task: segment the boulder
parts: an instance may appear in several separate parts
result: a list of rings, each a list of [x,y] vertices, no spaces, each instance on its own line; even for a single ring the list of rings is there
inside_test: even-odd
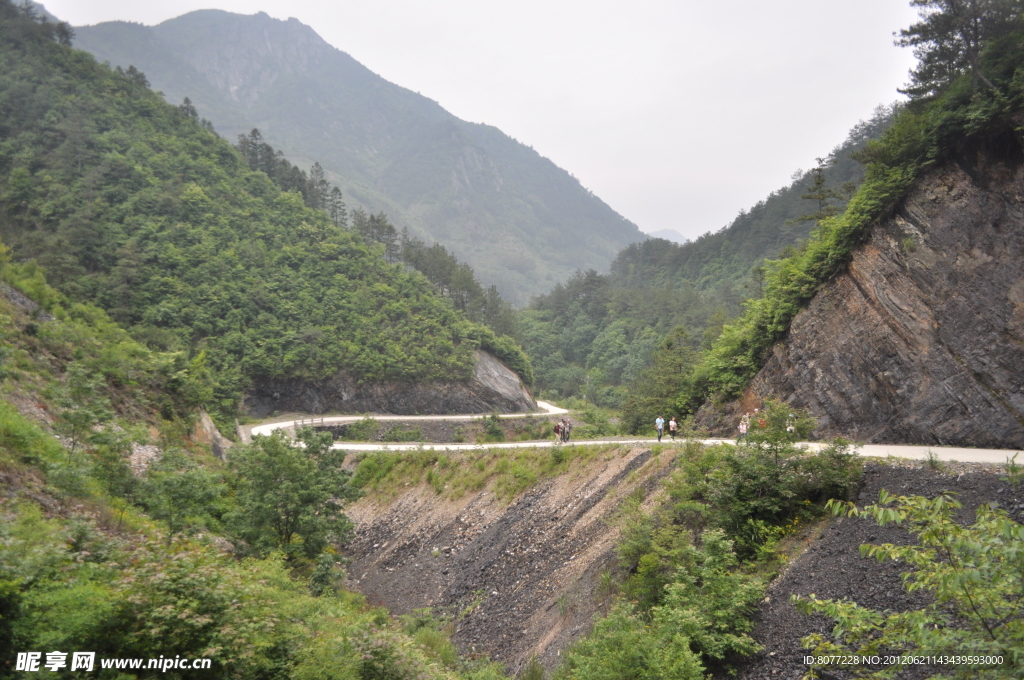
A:
[[[221,434],[209,415],[205,410],[200,409],[199,414],[199,419],[196,424],[193,438],[198,443],[210,446],[213,453],[216,457],[222,460],[227,460],[227,452],[234,444]]]

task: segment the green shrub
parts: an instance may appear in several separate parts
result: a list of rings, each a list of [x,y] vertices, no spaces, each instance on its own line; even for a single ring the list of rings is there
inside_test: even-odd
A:
[[[483,429],[483,435],[479,441],[485,443],[493,443],[505,441],[506,437],[505,432],[500,417],[496,414],[492,414],[482,419]]]
[[[398,425],[386,431],[381,437],[382,441],[389,442],[410,442],[423,441],[423,436],[419,427],[408,428]]]
[[[346,425],[340,428],[339,439],[349,441],[370,441],[375,438],[380,428],[379,422],[371,417],[365,417],[358,421]]]
[[[909,592],[923,591],[929,603],[922,608],[899,612],[870,610],[852,601],[823,600],[815,597],[793,597],[794,604],[806,614],[824,615],[836,621],[831,635],[813,634],[802,641],[814,656],[882,655],[899,660],[914,656],[948,655],[962,657],[963,663],[947,668],[959,678],[1016,678],[1024,664],[1024,626],[1020,615],[1024,590],[1024,527],[1001,510],[986,504],[978,508],[976,521],[969,527],[959,524],[952,515],[961,504],[946,495],[934,498],[891,496],[882,490],[878,504],[858,509],[851,503],[834,502],[829,505],[835,514],[869,517],[880,525],[903,524],[920,539],[920,545],[861,545],[861,556],[903,563],[909,568],[903,575],[904,588]],[[891,678],[908,664],[898,661],[882,669],[864,674],[866,678]],[[987,664],[976,659],[991,656],[1002,656],[1003,664]]]
[[[559,676],[589,680],[593,678],[702,678],[706,660],[722,660],[731,655],[749,655],[761,649],[748,634],[753,626],[750,616],[764,590],[760,581],[737,570],[737,558],[723,532],[711,531],[700,536],[700,546],[681,544],[667,551],[656,551],[642,556],[637,576],[645,579],[644,570],[658,570],[657,561],[668,558],[673,562],[670,578],[656,578],[658,597],[637,601],[629,590],[625,591],[626,598],[615,605],[610,613],[595,624],[593,632],[570,650]]]

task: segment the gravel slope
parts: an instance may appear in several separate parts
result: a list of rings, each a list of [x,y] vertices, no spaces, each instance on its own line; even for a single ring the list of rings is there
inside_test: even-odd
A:
[[[765,647],[764,651],[743,664],[737,677],[743,680],[785,680],[801,678],[806,671],[801,658],[807,653],[800,645],[800,638],[814,632],[829,632],[833,623],[825,617],[805,617],[789,603],[790,595],[814,595],[825,598],[848,598],[870,608],[901,611],[922,606],[929,601],[923,593],[908,594],[903,589],[900,576],[905,566],[860,557],[859,546],[865,543],[906,545],[915,541],[910,534],[898,526],[880,527],[870,519],[841,518],[832,523],[770,588],[759,608],[754,636]],[[966,465],[951,466],[949,471],[937,471],[907,463],[887,465],[871,463],[865,466],[864,485],[858,499],[858,505],[876,503],[882,488],[893,494],[934,496],[944,492],[956,493],[963,506],[957,517],[962,523],[972,523],[977,506],[995,500],[1019,522],[1024,520],[1024,487],[1013,488],[999,479],[1000,474]],[[930,674],[921,668],[919,673],[907,673],[900,678],[924,677],[941,669],[933,669]],[[839,671],[831,677],[849,677]]]

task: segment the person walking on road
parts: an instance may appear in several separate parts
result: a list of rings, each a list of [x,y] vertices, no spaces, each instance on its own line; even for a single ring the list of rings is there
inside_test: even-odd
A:
[[[670,436],[673,441],[675,440],[678,426],[677,422],[674,415],[669,422],[668,427]]]
[[[657,432],[657,436],[658,442],[660,442],[664,433],[664,428],[665,422],[662,416],[659,415],[655,422]]]
[[[572,427],[570,421],[567,419],[563,419],[561,431],[562,435],[562,439],[563,443],[568,443],[569,441]]]

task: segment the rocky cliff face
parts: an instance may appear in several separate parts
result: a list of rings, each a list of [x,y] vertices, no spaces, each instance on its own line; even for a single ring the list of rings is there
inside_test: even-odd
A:
[[[895,213],[875,226],[866,244],[856,252],[846,272],[825,286],[793,322],[788,338],[774,347],[770,357],[751,385],[752,396],[775,395],[795,406],[811,410],[819,419],[821,436],[841,435],[869,442],[910,442],[1024,449],[1024,167],[979,162],[975,167],[951,163],[924,176]]]
[[[330,412],[343,413],[385,413],[402,415],[510,412],[522,412],[536,409],[536,404],[517,374],[488,353],[478,351],[473,376],[469,381],[437,381],[417,384],[398,382],[360,383],[343,373],[322,381],[285,380],[257,382],[244,400],[244,407],[253,417],[264,417],[276,411],[321,414]]]

